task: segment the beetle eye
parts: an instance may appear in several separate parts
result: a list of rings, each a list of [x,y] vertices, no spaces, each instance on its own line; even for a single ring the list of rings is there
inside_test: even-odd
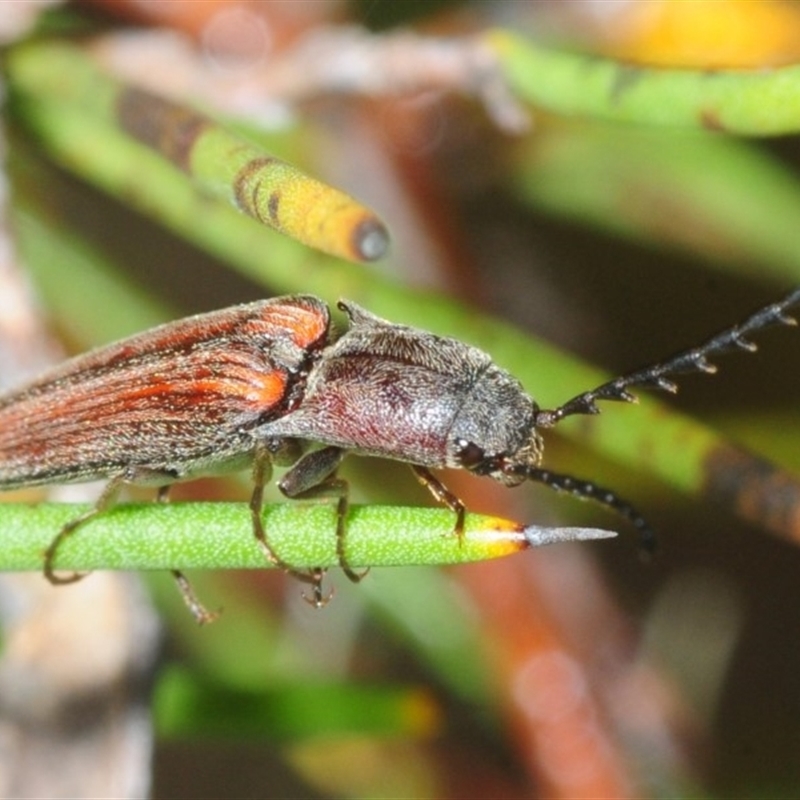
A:
[[[464,442],[458,453],[459,461],[462,467],[468,470],[472,470],[481,464],[485,458],[485,453],[483,449],[474,443],[470,442]]]

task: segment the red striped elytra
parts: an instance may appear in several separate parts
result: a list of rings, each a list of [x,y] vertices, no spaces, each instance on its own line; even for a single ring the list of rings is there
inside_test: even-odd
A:
[[[252,468],[254,484],[250,505],[254,535],[268,559],[312,586],[311,603],[323,605],[322,569],[294,570],[271,546],[261,518],[263,492],[275,464],[290,467],[277,486],[290,499],[329,493],[338,499],[336,537],[340,564],[352,581],[362,577],[348,566],[345,556],[347,484],[335,474],[347,453],[408,462],[421,482],[455,514],[454,534],[463,533],[465,506],[430,470],[459,467],[513,487],[529,479],[600,502],[623,514],[645,535],[648,529],[642,517],[617,495],[594,484],[542,469],[543,431],[570,415],[598,413],[597,400],[634,400],[628,389],[637,385],[675,391],[674,375],[695,371],[714,372],[706,358],[735,349],[755,349],[745,336],[772,324],[794,324],[786,309],[800,302],[798,289],[695,348],[585,391],[553,410],[541,409],[516,378],[495,364],[489,354],[458,340],[381,319],[352,302],[338,303],[349,319],[349,329],[337,336],[326,303],[310,295],[287,296],[228,308],[172,322],[72,359],[0,399],[0,489],[106,479],[107,487],[91,511],[67,524],[53,539],[45,554],[44,573],[52,583],[70,583],[81,575],[57,576],[53,564],[60,542],[83,523],[109,506],[125,483],[154,485],[163,499],[171,483],[237,469]],[[183,576],[175,572],[187,603],[200,623],[211,618],[193,596]]]

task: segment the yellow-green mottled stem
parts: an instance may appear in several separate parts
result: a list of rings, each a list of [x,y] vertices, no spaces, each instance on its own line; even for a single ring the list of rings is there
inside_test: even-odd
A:
[[[377,215],[342,192],[311,177],[295,167],[266,152],[199,112],[113,79],[102,72],[79,46],[62,43],[45,43],[23,47],[9,55],[9,65],[17,88],[44,101],[68,107],[71,113],[88,117],[154,151],[188,176],[199,191],[229,202],[247,215],[307,245],[340,257],[362,262],[380,258],[388,247],[388,232]]]

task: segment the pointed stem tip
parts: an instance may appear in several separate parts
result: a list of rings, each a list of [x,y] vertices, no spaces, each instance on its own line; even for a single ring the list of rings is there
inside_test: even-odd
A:
[[[616,532],[602,529],[578,527],[547,527],[532,525],[524,528],[523,533],[528,544],[533,547],[562,542],[579,541],[612,538],[617,536]]]

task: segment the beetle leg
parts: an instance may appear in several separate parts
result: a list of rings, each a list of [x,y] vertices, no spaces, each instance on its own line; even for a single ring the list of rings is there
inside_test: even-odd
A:
[[[188,579],[181,570],[174,569],[170,570],[185,604],[199,626],[215,621],[219,616],[219,612],[209,612],[204,606],[195,593]],[[157,491],[156,502],[165,503],[169,501],[170,484],[166,484],[159,487]]]
[[[72,534],[76,529],[113,505],[123,484],[128,481],[128,476],[120,476],[111,480],[92,509],[64,526],[50,543],[44,554],[44,575],[51,584],[62,585],[76,582],[89,574],[74,572],[65,576],[56,575],[53,563],[58,550],[65,538]],[[208,612],[196,596],[187,578],[178,570],[171,570],[184,601],[199,625],[213,621],[218,617],[218,613]],[[167,502],[170,488],[168,484],[157,488],[157,502]]]
[[[341,448],[330,446],[306,454],[284,477],[278,484],[280,490],[288,497],[298,499],[306,499],[314,497],[333,497],[337,498],[336,520],[336,548],[339,564],[348,579],[355,583],[363,579],[369,570],[358,572],[352,569],[347,562],[345,550],[346,540],[346,520],[349,503],[349,486],[346,480],[336,477],[335,472],[346,454]]]
[[[342,488],[347,489],[346,481],[335,477],[335,473],[346,453],[340,447],[329,446],[308,453],[301,458],[284,476],[278,484],[279,489],[285,496],[296,499],[327,496],[331,494],[328,490],[334,487],[333,495],[338,497]],[[344,485],[341,487],[333,486],[334,483]]]
[[[174,569],[170,571],[176,582],[179,591],[188,609],[199,625],[203,625],[215,621],[219,616],[219,612],[209,612],[198,598],[189,581],[181,571]]]
[[[55,574],[54,562],[56,554],[63,541],[79,527],[104,511],[113,505],[125,480],[122,475],[114,478],[109,482],[96,502],[93,508],[64,525],[58,533],[52,540],[44,552],[44,559],[43,572],[46,579],[53,585],[63,585],[77,582],[88,574],[76,572],[61,576]]]
[[[264,529],[262,518],[264,488],[271,478],[272,472],[272,459],[268,449],[264,447],[258,449],[255,456],[253,470],[253,480],[254,486],[250,501],[250,507],[255,538],[267,559],[277,567],[298,580],[311,586],[312,595],[309,599],[304,592],[303,597],[316,607],[322,607],[331,599],[332,593],[324,596],[321,585],[325,570],[316,568],[306,571],[294,568],[279,556],[269,542]]]
[[[436,477],[427,468],[417,465],[411,465],[412,470],[421,484],[427,488],[436,500],[456,514],[456,521],[453,531],[460,541],[464,534],[464,529],[466,508],[463,502],[454,494]]]

